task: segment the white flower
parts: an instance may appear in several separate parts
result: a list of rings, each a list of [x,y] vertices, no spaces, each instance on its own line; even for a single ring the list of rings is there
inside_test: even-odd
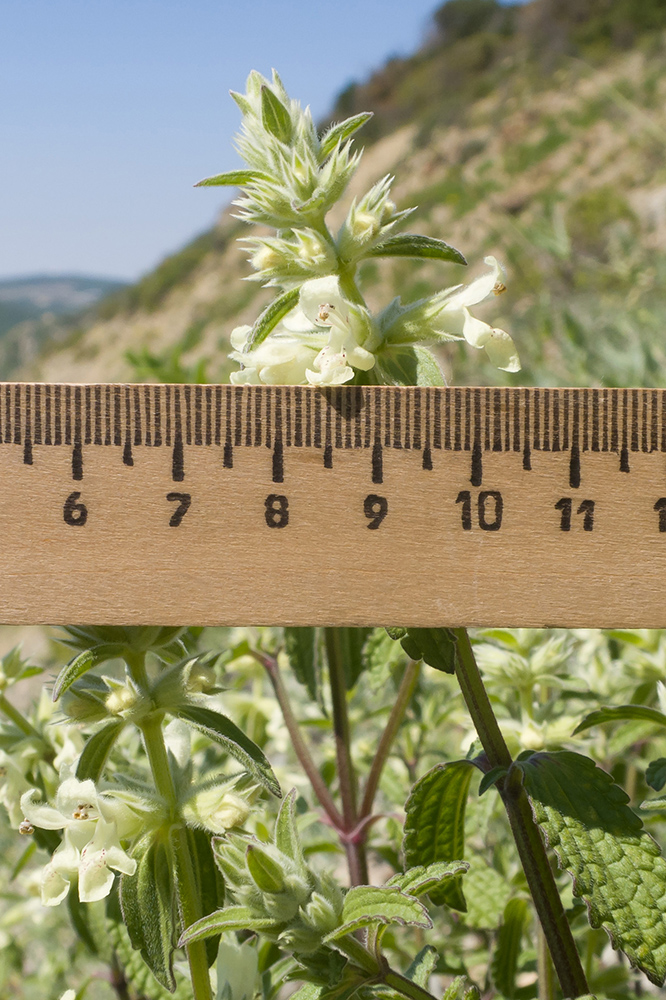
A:
[[[217,963],[217,981],[216,1000],[253,1000],[255,994],[261,990],[261,978],[258,968],[258,950],[248,942],[238,943],[232,935],[223,935],[219,945]]]
[[[23,815],[20,805],[21,796],[30,787],[21,769],[8,753],[0,750],[0,802],[7,810],[12,827],[17,828],[21,822]]]
[[[330,276],[305,282],[301,288],[298,306],[287,315],[264,342],[249,351],[244,350],[251,332],[250,326],[237,327],[231,334],[232,351],[229,356],[244,366],[242,370],[231,374],[231,381],[236,384],[244,383],[336,385],[344,383],[354,378],[354,369],[369,370],[375,363],[374,355],[360,344],[369,336],[371,327],[368,314],[364,309],[347,301],[340,291],[337,277]]]
[[[79,877],[79,897],[84,903],[103,899],[110,892],[113,881],[111,868],[130,875],[136,870],[136,862],[126,854],[120,843],[121,838],[137,834],[140,823],[137,816],[125,805],[109,797],[98,793],[92,780],[81,781],[73,777],[67,777],[57,789],[55,807],[35,800],[36,790],[27,791],[21,798],[21,808],[27,821],[36,827],[53,830],[64,830],[63,840],[42,873],[41,890],[42,904],[54,907],[66,897],[72,879]]]
[[[203,827],[216,834],[224,834],[227,830],[244,823],[250,813],[250,807],[247,801],[235,792],[231,790],[228,782],[222,786],[207,788],[195,794],[183,807],[183,816],[190,824]]]
[[[459,339],[460,335],[472,346],[478,349],[484,348],[490,360],[497,368],[511,372],[520,371],[520,363],[512,338],[505,331],[495,328],[471,315],[468,307],[478,304],[492,294],[499,294],[505,290],[503,270],[495,257],[489,256],[483,260],[492,269],[468,285],[452,289],[446,297],[437,318],[443,332]]]

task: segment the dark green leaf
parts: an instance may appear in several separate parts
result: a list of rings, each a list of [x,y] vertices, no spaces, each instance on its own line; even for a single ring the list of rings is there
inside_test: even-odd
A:
[[[383,351],[377,355],[376,368],[383,384],[399,386],[445,386],[446,382],[442,372],[436,360],[430,351],[418,345],[399,345]]]
[[[649,763],[645,776],[647,785],[657,791],[661,790],[666,784],[666,758],[659,758]]]
[[[326,628],[325,634],[327,653],[330,662],[331,656],[339,657],[344,670],[346,689],[350,690],[354,687],[365,667],[365,662],[363,656],[363,649],[366,639],[373,630],[369,628],[353,627]]]
[[[111,750],[115,742],[125,725],[124,720],[114,720],[89,738],[79,758],[76,770],[76,777],[81,781],[91,778],[95,783],[99,780]]]
[[[201,919],[193,924],[184,931],[178,943],[181,948],[194,941],[205,939],[219,934],[226,931],[238,930],[265,931],[273,932],[281,925],[270,918],[258,917],[250,907],[238,905],[226,907]]]
[[[224,882],[215,862],[213,854],[210,835],[203,830],[189,828],[187,832],[190,854],[200,906],[200,912],[205,916],[217,911],[223,906],[225,893]],[[211,966],[217,957],[219,940],[213,937],[206,940],[206,949],[208,962]]]
[[[451,674],[455,673],[456,653],[456,641],[452,632],[445,628],[409,628],[400,640],[404,650],[413,660],[421,659],[426,663],[434,668]]]
[[[505,908],[501,925],[498,931],[496,943],[491,962],[491,973],[492,979],[499,992],[511,1000],[514,996],[516,985],[516,977],[522,937],[530,915],[529,903],[521,897],[509,900]]]
[[[316,629],[311,627],[287,627],[284,629],[285,649],[291,667],[298,681],[307,688],[308,693],[313,701],[317,701],[319,682],[317,666],[316,641]]]
[[[280,787],[267,759],[259,747],[242,732],[232,721],[222,714],[207,708],[193,705],[183,705],[177,712],[178,717],[193,726],[223,747],[229,755],[235,758],[271,792],[281,798]]]
[[[432,924],[426,910],[418,900],[401,892],[397,887],[358,886],[349,890],[345,897],[341,919],[342,924],[324,938],[324,942],[332,942],[365,927],[373,925],[386,925],[391,924],[419,926],[425,928],[430,928]]]
[[[123,652],[123,647],[117,644],[100,644],[91,649],[87,649],[71,660],[60,672],[53,688],[53,701],[55,702],[77,679],[96,666],[106,661],[121,656]]]
[[[427,945],[421,949],[405,972],[406,977],[426,990],[430,977],[434,969],[438,959],[438,954],[436,949],[431,945]]]
[[[337,145],[343,143],[368,122],[373,116],[373,112],[364,112],[351,117],[331,127],[322,137],[319,158],[322,163],[333,151]]]
[[[133,855],[137,861],[137,870],[133,876],[122,875],[120,882],[120,900],[124,922],[129,934],[132,946],[139,951],[159,983],[172,992],[175,988],[173,965],[175,926],[175,892],[170,860],[167,846],[163,842],[145,838],[136,848]]]
[[[194,187],[213,186],[233,186],[235,187],[244,186],[258,180],[269,180],[267,176],[257,171],[249,170],[236,170],[226,172],[205,178],[195,184]]]
[[[92,955],[96,955],[98,950],[88,922],[87,904],[80,902],[77,883],[73,882],[70,887],[67,897],[67,907],[70,919],[78,937],[85,945]]]
[[[267,306],[258,317],[253,326],[249,339],[245,348],[246,353],[263,342],[283,317],[292,310],[299,300],[299,288],[294,288],[286,291]]]
[[[464,856],[464,825],[466,802],[472,775],[475,769],[471,761],[457,761],[437,765],[419,780],[413,788],[405,806],[406,816],[403,850],[407,867],[427,865],[440,861],[447,863],[460,859]],[[466,908],[460,877],[453,882],[430,892],[431,900],[437,905],[444,904],[464,912]]]
[[[597,725],[618,721],[642,721],[651,722],[660,727],[666,727],[666,715],[656,709],[645,706],[632,704],[615,707],[605,707],[587,715],[574,731],[575,735]]]
[[[367,256],[382,257],[407,257],[430,258],[439,259],[464,265],[468,264],[465,257],[457,250],[441,240],[426,236],[413,234],[398,234],[390,237],[382,243],[368,251]]]
[[[502,767],[498,766],[485,773],[480,783],[478,792],[479,796],[483,795],[488,789],[496,784],[501,778],[505,777],[508,771],[507,767]]]
[[[468,864],[460,861],[446,862],[438,861],[428,865],[409,868],[406,872],[397,874],[388,881],[387,885],[396,886],[403,892],[418,898],[424,895],[431,895],[438,890],[445,887],[445,883],[456,877],[464,874],[469,868]]]
[[[288,110],[269,87],[265,85],[261,87],[262,123],[265,129],[281,142],[288,144],[292,136],[292,124],[290,115]]]
[[[605,926],[614,946],[625,952],[631,961],[657,985],[662,985],[666,976],[666,864],[656,843],[644,830],[641,820],[627,805],[628,797],[609,775],[584,756],[568,751],[537,753],[515,764],[524,772],[526,790],[530,797],[536,821],[544,832],[562,867],[574,876],[574,892],[586,902],[591,926]]]

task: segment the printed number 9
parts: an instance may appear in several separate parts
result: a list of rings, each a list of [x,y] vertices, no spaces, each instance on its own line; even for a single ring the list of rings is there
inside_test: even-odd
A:
[[[386,498],[375,494],[369,494],[364,501],[364,511],[365,515],[371,522],[366,526],[372,530],[378,529],[388,512],[388,502]]]

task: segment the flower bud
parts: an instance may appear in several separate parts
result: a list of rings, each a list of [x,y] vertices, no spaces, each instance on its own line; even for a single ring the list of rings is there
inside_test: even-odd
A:
[[[334,930],[340,922],[341,909],[336,909],[332,902],[327,899],[319,892],[313,892],[309,902],[302,910],[303,921],[309,927],[319,932],[320,937]]]
[[[285,875],[279,863],[263,848],[258,844],[249,844],[246,853],[246,861],[249,872],[256,885],[262,892],[272,894],[280,894],[285,892],[287,888],[287,883]]]
[[[215,834],[222,834],[232,827],[242,825],[251,811],[248,802],[226,786],[206,789],[196,794],[186,804],[183,809],[183,814],[187,822],[193,825],[202,826]]]
[[[322,935],[315,930],[300,926],[286,928],[277,938],[277,944],[286,950],[297,953],[308,953],[317,950],[321,945]]]

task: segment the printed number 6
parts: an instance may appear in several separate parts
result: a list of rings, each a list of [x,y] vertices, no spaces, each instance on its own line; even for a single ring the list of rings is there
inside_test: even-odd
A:
[[[83,503],[78,502],[81,495],[77,490],[69,495],[64,505],[63,512],[64,521],[69,525],[74,526],[84,526],[87,520],[88,515],[88,511],[86,507]]]

